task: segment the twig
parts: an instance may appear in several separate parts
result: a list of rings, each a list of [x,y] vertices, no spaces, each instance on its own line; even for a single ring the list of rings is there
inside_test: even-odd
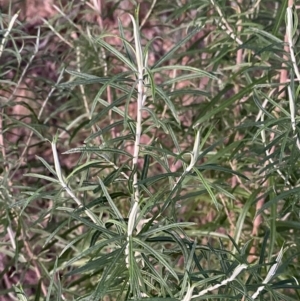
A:
[[[63,176],[62,173],[60,163],[57,152],[56,143],[56,141],[57,137],[55,137],[51,143],[53,156],[54,160],[55,171],[59,182],[62,187],[76,203],[80,209],[84,207],[81,201],[78,199],[70,188],[65,181]],[[98,222],[95,216],[90,209],[86,208],[85,207],[85,211],[88,217],[96,224],[98,224]]]
[[[13,26],[19,15],[19,11],[20,12],[19,10],[11,19],[10,21],[7,29],[3,36],[0,46],[0,57],[1,57],[3,52],[5,43],[7,38],[11,31]]]
[[[146,15],[142,21],[140,25],[140,31],[141,29],[145,24],[150,16],[156,4],[157,0],[153,0],[151,6]]]

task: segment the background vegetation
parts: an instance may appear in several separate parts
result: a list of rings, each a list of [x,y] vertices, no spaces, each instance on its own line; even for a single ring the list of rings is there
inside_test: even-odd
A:
[[[299,254],[300,249],[299,162],[299,36],[298,19],[299,9],[293,1],[208,0],[122,1],[1,1],[0,84],[0,300],[279,300],[299,300]]]

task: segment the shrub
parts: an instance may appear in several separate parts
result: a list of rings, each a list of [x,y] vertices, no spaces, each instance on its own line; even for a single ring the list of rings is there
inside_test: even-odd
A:
[[[154,1],[140,23],[138,17],[144,13],[137,8],[134,15],[126,14],[118,24],[119,36],[104,30],[98,18],[100,30],[71,12],[79,12],[83,3],[56,7],[58,14],[43,24],[50,30],[39,29],[32,46],[33,37],[26,34],[15,16],[4,15],[4,34],[0,53],[6,62],[0,69],[3,77],[13,70],[10,80],[2,80],[1,134],[2,156],[1,192],[3,241],[1,255],[5,266],[0,270],[6,289],[1,294],[21,300],[185,300],[297,300],[299,206],[298,201],[298,159],[299,141],[296,121],[299,73],[297,67],[297,16],[295,9],[284,3],[266,1],[255,5],[244,3],[227,5],[212,1],[191,1],[186,4]],[[35,78],[39,65],[48,54],[55,67],[54,76]],[[41,50],[39,46],[45,37],[53,42]],[[161,26],[161,36],[153,36],[155,25]],[[17,105],[24,109],[15,117]],[[250,5],[244,13],[241,5]],[[92,10],[97,12],[96,1]],[[17,97],[18,89],[24,94]]]

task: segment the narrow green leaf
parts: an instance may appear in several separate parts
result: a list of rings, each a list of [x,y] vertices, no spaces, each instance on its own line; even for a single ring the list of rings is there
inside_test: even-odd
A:
[[[92,246],[89,246],[86,250],[80,251],[82,252],[77,255],[76,255],[68,261],[64,263],[64,268],[68,267],[72,265],[77,261],[78,261],[82,258],[95,253],[96,252],[100,253],[101,249],[102,249],[107,246],[114,245],[121,245],[122,239],[124,242],[125,236],[120,236],[114,235],[113,237],[106,239]],[[62,251],[60,255],[64,253],[67,248],[67,245]]]
[[[237,244],[240,240],[241,234],[243,230],[246,217],[248,213],[248,212],[253,204],[253,203],[257,196],[260,191],[260,189],[256,190],[254,190],[250,196],[248,198],[245,204],[244,204],[240,213],[237,221],[236,224],[234,236],[234,240]]]
[[[169,177],[177,177],[181,176],[182,173],[180,172],[170,172],[168,173],[160,174],[150,177],[147,178],[142,180],[142,179],[138,181],[139,186],[140,185],[142,184],[147,185],[151,185],[155,183],[160,180],[164,180],[168,178]]]
[[[153,102],[155,102],[156,88],[153,72],[151,69],[147,68],[146,69],[147,74],[149,81],[151,90],[151,94]]]
[[[177,115],[177,111],[174,106],[174,105],[168,96],[161,88],[157,86],[156,90],[159,95],[164,101],[168,107],[171,111],[173,116],[177,122],[179,124],[180,124],[180,120],[178,114]]]
[[[100,120],[103,116],[107,116],[109,111],[111,110],[117,113],[122,117],[124,118],[124,112],[120,109],[117,107],[120,105],[127,99],[127,95],[123,95],[118,99],[110,104],[106,101],[96,96],[95,100],[105,106],[105,108],[103,109],[93,117],[88,125],[90,127],[92,126]]]
[[[167,91],[166,94],[170,97],[174,97],[190,95],[193,96],[202,96],[209,97],[211,94],[208,92],[199,90],[187,89],[179,89],[181,90]]]
[[[133,54],[132,50],[128,45],[128,44],[124,42],[126,40],[124,32],[124,29],[122,24],[119,18],[118,19],[118,25],[120,34],[122,39],[122,43],[125,50],[128,58],[132,65],[136,64],[135,63]]]
[[[174,270],[170,265],[159,252],[155,250],[146,243],[142,241],[137,238],[133,237],[133,241],[144,248],[146,250],[153,256],[162,264],[164,265],[166,269],[170,272],[177,281],[179,281],[177,274]]]
[[[271,200],[263,204],[263,205],[256,214],[256,216],[260,214],[265,210],[269,208],[271,206],[278,203],[281,199],[282,200],[287,197],[291,195],[299,195],[300,191],[300,187],[295,188],[291,189],[290,189],[281,193],[275,197],[271,199]]]
[[[131,87],[131,90],[127,89],[123,82],[120,82],[120,77],[122,77],[122,73],[112,76],[102,87],[101,87],[94,98],[91,110],[91,115],[93,115],[97,104],[100,102],[102,94],[106,91],[109,86],[113,86],[114,83],[117,83],[117,85],[116,89],[121,90],[126,93],[128,94],[132,89]],[[131,75],[131,73],[126,73],[129,75]],[[133,84],[132,86],[134,87],[135,85]],[[103,111],[102,114],[104,114]]]
[[[57,183],[58,183],[60,182],[56,179],[46,176],[38,174],[32,173],[26,173],[28,174],[24,174],[24,176],[31,177],[39,178],[42,179],[46,180],[50,182]]]
[[[74,176],[75,175],[82,172],[87,170],[91,168],[104,168],[108,167],[108,166],[107,162],[103,162],[102,160],[91,160],[81,165],[76,168],[67,176],[66,180],[68,180]],[[111,167],[110,165],[109,167]]]
[[[56,257],[54,264],[54,266],[52,270],[52,275],[50,277],[50,282],[47,293],[46,300],[46,301],[50,301],[50,300],[52,293],[52,287],[54,286],[55,278],[57,270],[58,261],[58,257]]]
[[[116,216],[120,221],[124,221],[123,217],[114,203],[111,197],[108,192],[106,187],[100,178],[98,176],[98,180],[101,186],[103,192],[108,202]]]
[[[202,184],[203,184],[211,198],[217,209],[218,211],[220,208],[220,206],[215,196],[215,195],[211,189],[210,184],[206,180],[201,173],[202,172],[199,172],[197,168],[193,167],[193,171],[195,171],[198,176],[199,177]]]
[[[168,224],[163,226],[159,225],[160,226],[156,227],[155,228],[143,233],[143,236],[149,236],[162,231],[169,230],[175,228],[175,229],[181,227],[187,227],[191,226],[196,225],[195,223],[191,222],[177,222],[179,223],[172,224]]]
[[[144,157],[144,162],[141,176],[141,180],[143,180],[147,178],[147,176],[150,164],[150,156],[146,154]]]
[[[170,50],[165,54],[153,65],[152,69],[158,68],[158,66],[162,65],[162,63],[171,58],[176,51],[183,45],[187,45],[186,44],[200,29],[201,28],[197,26],[183,39],[178,43]]]
[[[79,85],[88,85],[101,83],[107,87],[108,85],[116,89],[118,89],[124,92],[128,91],[127,90],[126,86],[121,84],[127,83],[132,85],[135,81],[127,77],[128,76],[132,74],[132,72],[125,72],[116,76],[115,75],[115,80],[113,82],[111,77],[109,78],[100,78],[98,77],[86,79],[76,79],[72,81],[61,83],[58,86],[58,88],[72,88]]]
[[[14,289],[16,296],[17,294],[18,301],[28,301],[28,300],[24,291],[21,285],[18,286],[14,285],[13,284],[13,289]]]
[[[112,261],[113,261],[116,254],[119,254],[119,249],[121,248],[117,248],[117,249],[110,252],[111,253],[104,254],[100,254],[102,255],[98,258],[94,260],[92,260],[80,267],[70,271],[71,272],[66,273],[66,276],[72,276],[70,275],[80,274],[93,271],[97,271],[102,270]]]
[[[107,294],[107,290],[111,287],[111,283],[115,279],[111,277],[115,274],[116,270],[119,277],[122,272],[120,261],[124,261],[123,262],[125,268],[125,260],[123,255],[125,250],[126,244],[123,244],[123,246],[117,250],[117,251],[111,261],[107,263],[107,265],[103,272],[101,276],[101,280],[98,282],[97,286],[94,291],[93,295],[93,299],[96,300],[102,300],[103,297]]]
[[[214,106],[220,99],[225,92],[225,91],[222,92],[217,96],[206,106],[201,115],[202,115],[195,123],[195,125],[200,124],[200,125],[205,121],[209,119],[219,113],[222,112],[237,100],[241,99],[242,98],[249,93],[251,93],[253,88],[258,84],[266,81],[268,77],[264,76],[256,80],[252,83],[248,85],[243,89],[241,89],[238,93],[231,97],[226,100],[222,101],[218,106],[214,108]]]
[[[36,135],[41,141],[45,141],[46,140],[44,136],[39,132],[37,128],[40,127],[45,127],[45,125],[44,125],[29,123],[22,122],[21,120],[17,120],[11,117],[10,116],[10,120],[15,122],[14,124],[10,125],[11,128],[16,127],[21,128],[21,127],[29,129],[32,133]]]
[[[96,39],[94,41],[99,44],[113,54],[121,61],[132,70],[132,71],[137,72],[136,66],[120,52],[115,48],[110,45],[103,40],[103,37],[106,37],[104,36]],[[133,48],[132,51],[134,52]],[[116,35],[115,37],[117,37]],[[125,42],[126,44],[126,41]]]
[[[167,65],[157,68],[151,68],[152,73],[159,73],[164,70],[176,70],[192,72],[193,74],[189,75],[191,74],[183,75],[184,76],[195,76],[195,78],[200,77],[207,77],[214,80],[218,80],[218,79],[215,75],[211,73],[194,67],[181,65]],[[174,80],[178,79],[179,78],[175,78]]]
[[[247,177],[239,172],[233,170],[229,168],[218,165],[212,164],[205,164],[198,166],[194,166],[199,170],[215,170],[227,173],[236,175],[243,178],[247,180],[250,180]]]
[[[155,277],[157,282],[165,288],[169,295],[173,296],[173,294],[171,290],[169,285],[168,284],[162,276],[155,268],[153,265],[143,253],[141,253],[142,259],[143,261],[146,265],[152,274],[150,277],[153,278]],[[161,293],[160,291],[159,293]],[[148,298],[147,299],[148,301]]]

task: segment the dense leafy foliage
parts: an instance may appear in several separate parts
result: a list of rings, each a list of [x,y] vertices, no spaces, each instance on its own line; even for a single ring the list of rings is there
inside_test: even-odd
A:
[[[300,74],[298,68],[298,10],[288,1],[154,1],[145,1],[139,6],[128,1],[127,12],[122,11],[122,1],[108,1],[106,6],[99,1],[68,2],[53,6],[56,11],[52,18],[42,19],[42,25],[27,28],[11,5],[1,16],[0,69],[0,131],[1,159],[0,196],[1,210],[0,287],[4,300],[182,300],[299,300],[299,178],[299,155],[298,106]]]

